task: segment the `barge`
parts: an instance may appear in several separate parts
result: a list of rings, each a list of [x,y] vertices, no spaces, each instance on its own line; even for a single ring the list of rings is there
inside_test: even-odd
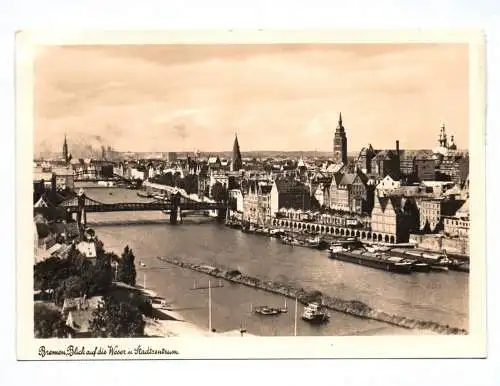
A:
[[[348,251],[340,247],[332,247],[329,251],[330,258],[352,263],[378,269],[385,270],[391,272],[405,274],[410,274],[413,270],[413,262],[403,258],[395,256],[390,256],[366,252],[362,250]]]
[[[442,254],[428,253],[424,253],[417,251],[413,250],[401,252],[400,250],[396,250],[398,251],[393,251],[396,255],[427,264],[431,270],[446,271],[453,265],[453,261],[449,259],[446,255]]]
[[[144,198],[150,198],[153,196],[144,191],[137,191],[137,196]]]

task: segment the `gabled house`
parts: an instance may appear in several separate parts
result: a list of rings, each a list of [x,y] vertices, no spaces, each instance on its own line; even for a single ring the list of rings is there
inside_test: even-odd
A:
[[[444,232],[447,236],[464,238],[468,238],[469,234],[470,225],[469,200],[466,200],[460,208],[456,212],[454,215],[444,217]]]
[[[388,174],[377,184],[376,188],[376,192],[378,196],[382,197],[391,195],[392,193],[401,187],[401,182],[396,175],[392,174]]]
[[[418,209],[414,200],[411,198],[396,196],[391,196],[387,197],[375,197],[371,218],[371,230],[376,235],[380,235],[379,241],[390,242],[407,242],[409,239],[409,234],[418,228]]]
[[[97,257],[97,254],[95,242],[91,241],[82,241],[76,245],[77,250],[90,260],[94,262]]]
[[[263,225],[269,222],[271,218],[271,192],[272,186],[261,182],[251,181],[248,185],[246,193],[243,198],[243,220],[253,224]]]
[[[372,208],[373,187],[369,183],[369,179],[359,168],[353,173],[339,173],[335,174],[330,185],[329,194],[329,206],[331,209],[348,212],[361,213],[369,213]]]

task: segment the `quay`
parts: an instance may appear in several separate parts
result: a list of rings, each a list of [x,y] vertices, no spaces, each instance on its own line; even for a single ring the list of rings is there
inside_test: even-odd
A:
[[[354,240],[359,246],[368,245],[379,245],[385,247],[386,255],[391,255],[396,257],[419,261],[410,251],[420,254],[445,254],[450,259],[450,263],[446,266],[451,270],[467,273],[469,272],[469,256],[428,250],[422,249],[413,244],[405,243],[390,243],[380,242],[378,236],[374,237],[369,234],[354,228],[327,227],[323,224],[313,223],[291,222],[279,223],[282,227],[273,226],[266,228],[250,227],[250,231],[238,221],[231,220],[226,222],[226,226],[236,229],[240,229],[246,233],[250,233],[272,237],[279,237],[284,235],[289,238],[293,238],[295,242],[289,242],[288,245],[313,248],[322,250],[327,249],[330,244],[338,242],[342,240]],[[317,243],[311,243],[312,238],[318,238]],[[356,256],[356,261],[361,256]],[[350,258],[345,261],[354,260]],[[302,225],[307,223],[307,227]]]
[[[158,257],[158,260],[162,262],[205,274],[234,283],[262,290],[294,299],[303,304],[307,304],[314,301],[322,303],[324,307],[334,311],[340,312],[362,318],[374,320],[404,328],[426,330],[441,334],[454,335],[464,335],[468,333],[466,330],[452,327],[431,321],[416,320],[402,316],[386,313],[386,312],[374,309],[362,302],[354,300],[345,300],[323,294],[318,291],[305,290],[304,288],[296,288],[290,285],[277,282],[267,281],[246,275],[237,270],[224,267],[216,267],[191,263],[187,262],[171,257]]]

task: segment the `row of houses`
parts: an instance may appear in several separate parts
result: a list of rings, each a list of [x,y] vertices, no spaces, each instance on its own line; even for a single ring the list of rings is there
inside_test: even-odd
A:
[[[344,225],[346,218],[356,218],[355,223],[374,232],[392,236],[399,242],[407,242],[411,233],[435,233],[442,232],[451,237],[461,237],[468,233],[468,216],[466,209],[467,197],[452,184],[441,183],[413,186],[401,186],[400,181],[394,180],[391,176],[387,176],[376,185],[361,171],[357,169],[356,173],[340,173],[334,176],[331,183],[323,191],[323,197],[329,196],[322,206],[317,203],[318,193],[312,191],[310,186],[292,178],[278,178],[271,183],[263,181],[251,183],[244,191],[237,189],[231,191],[230,195],[236,202],[236,210],[242,212],[243,221],[263,225],[271,223],[273,219],[285,216],[292,220],[302,221],[306,218],[325,224]],[[325,209],[330,211],[328,215],[324,213]]]

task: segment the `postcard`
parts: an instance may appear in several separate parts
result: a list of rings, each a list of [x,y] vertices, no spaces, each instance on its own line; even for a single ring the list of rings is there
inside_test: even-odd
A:
[[[17,351],[19,360],[298,358],[452,358],[486,356],[485,209],[485,39],[481,31],[459,30],[161,31],[45,31],[22,31],[16,35],[17,199]]]

